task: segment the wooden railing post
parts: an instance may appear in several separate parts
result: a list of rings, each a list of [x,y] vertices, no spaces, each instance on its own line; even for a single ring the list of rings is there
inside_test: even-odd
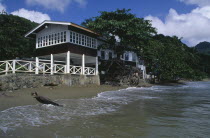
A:
[[[54,67],[54,63],[53,54],[51,54],[51,75],[55,74],[54,73],[54,69],[53,71]]]
[[[29,62],[29,72],[32,72],[32,62]]]
[[[64,69],[64,73],[67,73],[67,66],[65,64]],[[69,67],[70,69],[70,66]]]
[[[75,66],[73,66],[73,74],[76,74],[75,70]]]
[[[98,75],[98,57],[97,55],[96,60],[95,73],[95,75]]]
[[[13,60],[13,65],[12,70],[13,74],[15,74],[16,68],[16,60]]]
[[[8,62],[6,60],[6,65],[5,74],[7,75],[9,70],[8,66]]]
[[[85,54],[83,54],[82,57],[82,69],[81,74],[84,75],[85,75]]]
[[[67,52],[66,63],[66,68],[67,66],[66,70],[66,73],[70,73],[70,51]]]
[[[36,57],[36,63],[35,70],[35,74],[39,74],[39,59],[40,58]]]

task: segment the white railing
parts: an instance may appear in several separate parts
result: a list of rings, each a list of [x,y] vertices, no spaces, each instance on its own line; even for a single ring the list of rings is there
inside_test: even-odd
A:
[[[54,64],[54,73],[61,74],[65,74],[66,72],[66,65],[58,64]]]
[[[67,74],[67,69],[65,64],[52,64],[48,62],[42,62],[44,61],[38,62],[36,63],[35,61],[17,60],[9,60],[5,61],[0,61],[0,75],[5,74],[12,73],[14,74],[18,72],[28,73],[43,74]],[[74,74],[95,75],[96,73],[95,68],[88,67],[84,67],[84,72],[83,69],[81,66],[73,66],[71,65],[69,70],[70,72],[70,74]]]
[[[80,66],[72,66],[71,64],[70,69],[70,74],[82,74],[82,67]]]
[[[95,68],[87,67],[85,67],[84,72],[85,75],[95,75]]]

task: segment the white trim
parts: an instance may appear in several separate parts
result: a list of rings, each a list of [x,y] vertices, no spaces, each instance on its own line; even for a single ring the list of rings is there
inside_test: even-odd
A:
[[[51,75],[55,74],[54,73],[54,69],[53,71],[54,65],[53,54],[51,54]]]
[[[64,42],[60,43],[47,46],[35,48],[38,49],[48,47],[58,45],[66,43],[70,43],[68,42]]]
[[[11,73],[13,73],[14,70],[16,72],[14,73],[22,72],[29,73],[33,73],[37,74],[41,73],[46,74],[51,74],[51,72],[52,70],[54,74],[66,74],[66,65],[64,64],[53,64],[53,68],[51,68],[51,63],[47,62],[44,62],[40,61],[38,57],[36,57],[36,61],[18,60],[14,60],[0,61],[0,75]],[[82,66],[76,66],[70,65],[70,74],[75,74],[79,75],[82,74]],[[95,68],[89,67],[85,67],[84,65],[84,75],[95,75],[96,73],[96,72]]]
[[[98,56],[96,56],[96,64],[95,71],[95,75],[98,75]]]
[[[16,60],[13,60],[13,64],[12,62],[13,66],[12,70],[13,74],[15,74],[16,68]]]
[[[35,70],[35,74],[39,74],[39,59],[40,58],[36,57]]]
[[[71,23],[69,22],[62,22],[50,21],[46,21],[48,20],[44,21],[39,25],[35,28],[26,34],[25,37],[27,37],[35,31],[42,26],[47,23],[49,24],[53,24],[66,25],[71,25]]]
[[[82,57],[82,72],[81,72],[83,76],[85,73],[85,54],[83,54]]]
[[[67,42],[81,46],[88,47],[88,48],[97,49],[98,45],[97,47],[97,42],[98,40],[96,38],[88,36],[84,34],[79,33],[74,31],[69,30],[68,33],[69,31],[69,41]],[[84,37],[84,44],[81,43],[83,43],[82,41],[82,37]],[[95,44],[93,43],[91,42],[95,42]],[[86,43],[85,41],[86,39]],[[89,47],[88,45],[89,43]],[[74,38],[76,39],[73,39]]]
[[[66,71],[68,72],[65,72],[69,74],[70,72],[70,51],[68,51],[67,54],[67,59],[66,57],[67,61],[66,60],[67,64],[66,62],[67,69]]]

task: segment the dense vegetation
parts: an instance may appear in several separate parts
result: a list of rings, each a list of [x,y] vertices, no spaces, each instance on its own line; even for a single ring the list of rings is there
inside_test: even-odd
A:
[[[22,18],[17,16],[4,14],[0,14],[0,60],[4,60],[13,59],[17,57],[29,57],[33,56],[35,48],[35,40],[26,38],[24,36],[25,34],[36,26],[37,26],[37,23],[32,22],[24,18]]]
[[[83,23],[83,25],[100,33],[106,38],[109,45],[105,47],[111,47],[116,53],[121,54],[127,50],[136,52],[143,59],[144,59],[146,64],[148,73],[156,76],[159,81],[176,81],[182,78],[197,80],[207,77],[207,73],[209,73],[209,68],[208,67],[210,60],[202,55],[198,54],[196,50],[190,48],[186,45],[182,43],[178,37],[174,36],[173,37],[161,35],[157,35],[155,28],[152,27],[150,21],[142,19],[137,17],[128,10],[122,9],[123,10],[118,10],[111,12],[100,12],[99,16],[88,19]],[[116,72],[120,73],[119,67],[116,66],[118,64],[110,64],[115,65]],[[113,67],[111,71],[113,75]],[[114,61],[118,61],[115,58]],[[109,70],[106,72],[109,73]],[[205,59],[205,63],[203,62]]]
[[[116,54],[117,53],[118,57],[126,50],[130,51],[131,50],[135,51],[139,56],[141,51],[143,43],[150,39],[152,36],[156,34],[156,30],[152,26],[150,22],[151,21],[145,20],[142,18],[137,18],[134,14],[130,13],[130,10],[122,9],[123,10],[117,10],[112,12],[108,12],[104,11],[99,13],[102,15],[88,19],[83,23],[83,25],[95,31],[100,33],[106,41],[107,43],[103,44],[103,48],[108,48],[114,50]]]
[[[210,42],[202,42],[198,44],[195,46],[195,48],[198,52],[203,54],[210,55]]]

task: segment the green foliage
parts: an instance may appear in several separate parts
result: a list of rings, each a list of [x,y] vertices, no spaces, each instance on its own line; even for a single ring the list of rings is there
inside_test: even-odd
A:
[[[130,14],[130,9],[121,9],[123,10],[117,9],[116,11],[108,12],[104,11],[100,12],[100,16],[94,17],[90,19],[87,19],[82,25],[99,33],[104,37],[107,42],[108,45],[104,45],[104,47],[109,47],[109,48],[114,50],[118,55],[120,55],[126,50],[132,51],[136,51],[138,55],[142,47],[144,42],[152,37],[152,35],[156,34],[156,30],[151,25],[150,21],[139,18],[135,15],[131,13]]]
[[[210,42],[202,42],[198,44],[195,46],[195,48],[199,53],[203,54],[210,55]]]
[[[4,60],[13,59],[17,57],[29,57],[33,56],[35,49],[35,40],[29,39],[24,37],[25,34],[36,26],[37,26],[37,23],[32,22],[28,20],[27,19],[12,15],[2,14],[0,16],[0,60]]]
[[[203,72],[207,74],[209,78],[210,76],[210,55],[200,54],[196,54],[199,56],[200,60],[199,64],[198,65],[198,69]]]
[[[205,77],[206,76],[200,69],[199,71],[200,56],[195,53],[197,52],[193,50],[181,42],[181,40],[176,37],[172,37],[161,35],[156,35],[152,40],[148,41],[147,46],[148,47],[144,47],[144,57],[148,64],[148,68],[151,73],[157,76],[160,81],[164,81],[166,80],[171,81],[175,81],[181,78],[183,78],[195,80],[200,80],[200,79]]]
[[[156,29],[151,26],[151,22],[137,17],[128,10],[124,9],[121,10],[117,9],[116,11],[110,12],[105,12],[107,11],[100,12],[100,16],[94,17],[86,20],[82,25],[99,33],[104,37],[107,43],[102,47],[112,49],[117,53],[118,57],[125,51],[133,51],[144,59],[148,68],[148,73],[150,72],[151,74],[156,75],[159,81],[175,81],[181,78],[185,78],[195,80],[199,80],[205,77],[207,72],[202,69],[208,70],[208,66],[209,62],[208,58],[198,55],[195,49],[192,49],[182,43],[180,39],[175,36],[171,37],[162,35],[156,35]],[[111,65],[106,65],[106,67],[112,68],[116,65],[115,69],[111,69],[111,71],[116,70],[116,72],[119,62],[114,59]],[[205,61],[203,66],[202,61]]]

